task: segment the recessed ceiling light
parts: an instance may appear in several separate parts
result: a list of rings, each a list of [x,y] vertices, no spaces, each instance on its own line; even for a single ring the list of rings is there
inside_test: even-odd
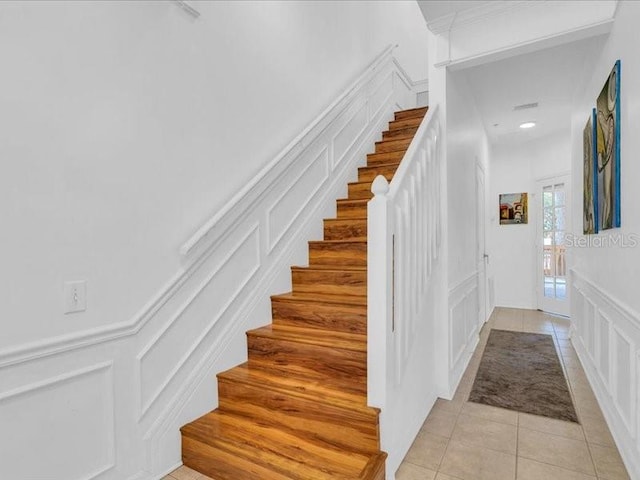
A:
[[[534,103],[523,104],[514,106],[513,109],[514,111],[518,111],[528,109],[537,108],[539,104],[537,103],[539,102],[532,102]]]
[[[532,128],[536,126],[536,123],[532,121],[529,122],[521,123],[519,127],[522,129],[528,129]]]

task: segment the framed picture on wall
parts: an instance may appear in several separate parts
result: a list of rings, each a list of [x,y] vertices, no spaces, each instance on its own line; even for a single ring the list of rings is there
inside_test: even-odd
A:
[[[596,215],[596,232],[621,226],[620,203],[621,199],[620,190],[620,71],[621,65],[618,59],[609,75],[597,99],[596,106],[595,134],[596,138],[596,202],[594,208]]]
[[[595,154],[596,148],[596,135],[595,131],[596,111],[594,108],[592,113],[583,131],[583,234],[590,234],[598,233],[597,222],[597,159]]]
[[[500,225],[519,224],[528,224],[528,193],[508,193],[508,194],[499,194]]]

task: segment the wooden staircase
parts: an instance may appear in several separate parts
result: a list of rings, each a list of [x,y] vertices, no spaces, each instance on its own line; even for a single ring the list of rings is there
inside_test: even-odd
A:
[[[426,107],[397,112],[380,142],[376,142],[375,153],[368,155],[367,166],[359,169],[357,182],[349,184],[349,198],[337,201],[337,218],[324,220],[324,241],[309,241],[309,267],[291,267],[293,292],[271,297],[273,324],[247,332],[249,361],[218,375],[219,408],[182,427],[183,464],[216,480],[384,480],[386,453],[380,451],[378,409],[367,407],[367,203],[371,197],[371,181],[381,173],[390,181],[426,112]]]

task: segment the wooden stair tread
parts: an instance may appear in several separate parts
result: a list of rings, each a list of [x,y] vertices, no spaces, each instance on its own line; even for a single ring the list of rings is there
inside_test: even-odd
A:
[[[338,272],[345,271],[364,272],[368,271],[366,266],[360,266],[346,265],[342,266],[324,265],[313,265],[311,266],[291,266],[291,270],[317,270]]]
[[[341,239],[339,240],[312,240],[307,243],[312,244],[362,244],[366,244],[368,240],[357,240],[345,239]]]
[[[355,217],[347,219],[334,218],[330,219],[325,219],[325,221],[330,222],[340,222],[349,223],[355,221],[367,221],[367,216],[362,216],[364,217]],[[336,201],[347,200],[352,200],[350,199],[339,199]]]
[[[370,455],[354,452],[346,452],[342,449],[317,440],[310,435],[304,436],[236,415],[214,411],[184,426],[181,433],[186,436],[206,445],[211,445],[225,450],[233,454],[250,460],[287,478],[298,480],[314,480],[359,478],[369,462]]]
[[[270,324],[270,325],[247,331],[247,335],[255,336],[305,344],[312,345],[324,346],[362,352],[366,352],[367,342],[366,335],[304,327],[288,326]]]
[[[283,294],[275,295],[270,298],[280,301],[301,302],[316,302],[340,305],[348,305],[367,306],[367,299],[363,296],[343,295],[312,293],[296,293],[291,292]]]
[[[428,110],[428,107],[417,107],[415,108],[402,110],[394,112],[394,119],[398,120],[410,118],[424,118]]]
[[[399,160],[398,162],[395,162],[381,163],[371,166],[367,166],[359,167],[358,170],[361,171],[374,170],[384,168],[398,168],[400,164]],[[364,183],[362,182],[349,182],[352,183]]]
[[[385,164],[397,162],[399,163],[405,155],[406,150],[400,150],[396,151],[379,153],[373,153],[367,154],[367,165],[369,166],[381,164]]]
[[[394,139],[396,138],[387,139],[375,142],[375,153],[383,153],[401,151],[406,151],[410,144],[413,137],[406,137],[408,138]]]
[[[383,140],[388,139],[411,138],[413,138],[419,127],[420,126],[413,126],[409,127],[394,129],[389,129],[382,132],[382,136]]]
[[[342,379],[332,379],[328,381],[320,379],[301,378],[293,374],[284,375],[281,371],[272,370],[266,367],[251,366],[246,362],[238,366],[218,374],[218,378],[261,387],[296,397],[304,398],[315,401],[321,401],[334,406],[355,411],[373,418],[379,413],[378,409],[366,406],[366,395],[353,392],[347,388],[349,381]]]
[[[357,215],[352,218],[342,218],[324,219],[324,239],[367,239],[367,220],[366,215]]]
[[[381,140],[375,142],[375,145],[397,145],[399,148],[392,150],[388,151],[395,151],[405,149],[405,146],[412,140],[413,136],[410,136],[405,138],[394,138]]]
[[[396,120],[389,122],[389,129],[392,130],[407,128],[419,126],[423,119],[424,118],[419,117],[415,118],[411,118]]]
[[[345,198],[347,199],[340,199],[336,200],[338,204],[339,203],[344,204],[365,205],[369,202],[369,199],[351,199]]]

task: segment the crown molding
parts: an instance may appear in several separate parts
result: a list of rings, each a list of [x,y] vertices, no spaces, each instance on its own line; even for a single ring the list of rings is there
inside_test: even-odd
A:
[[[508,11],[533,5],[547,4],[549,0],[494,0],[471,8],[439,17],[427,22],[427,26],[434,34],[438,35],[455,30],[464,28],[468,26],[485,20],[492,17],[496,17],[501,15]]]

